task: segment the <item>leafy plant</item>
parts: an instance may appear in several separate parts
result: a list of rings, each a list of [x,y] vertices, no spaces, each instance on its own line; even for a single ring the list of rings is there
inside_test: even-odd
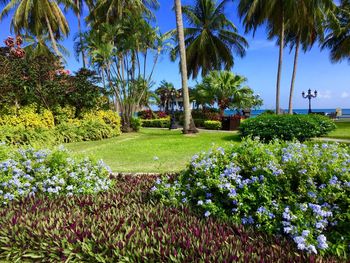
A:
[[[329,253],[345,258],[349,256],[350,229],[348,228],[350,199],[350,152],[348,147],[343,147],[337,144],[304,144],[297,142],[287,142],[275,141],[265,144],[257,140],[246,139],[239,145],[232,146],[225,149],[219,148],[194,156],[186,171],[175,179],[165,177],[157,181],[152,190],[159,199],[168,204],[177,205],[189,205],[206,217],[213,216],[245,225],[252,226],[259,231],[285,235],[291,238],[299,250],[322,255]]]
[[[219,121],[218,121],[206,120],[208,121],[204,121],[203,126],[207,129],[214,130],[218,130],[222,128],[222,123]]]
[[[254,137],[258,137],[262,140],[269,141],[275,138],[286,140],[291,140],[296,139],[303,141],[315,137],[321,136],[336,128],[334,124],[331,120],[326,118],[327,117],[312,115],[274,115],[264,114],[255,118],[251,118],[242,123],[240,127],[240,132],[243,137],[251,136]]]
[[[163,119],[156,119],[146,120],[142,120],[142,127],[150,127],[165,128],[169,128],[170,126],[170,120],[169,118],[165,118]]]

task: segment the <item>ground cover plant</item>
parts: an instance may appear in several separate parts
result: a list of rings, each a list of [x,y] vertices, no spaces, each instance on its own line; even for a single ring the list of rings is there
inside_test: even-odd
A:
[[[165,178],[158,180],[152,189],[155,195],[166,203],[174,205],[188,204],[198,210],[206,217],[213,216],[233,221],[238,224],[249,225],[260,231],[288,236],[299,250],[315,254],[332,254],[349,259],[350,230],[349,226],[350,218],[350,148],[336,144],[304,144],[297,142],[288,142],[274,141],[268,144],[264,144],[259,141],[249,139],[226,149],[219,148],[194,156],[186,171],[176,181]]]
[[[5,206],[0,207],[0,260],[35,262],[41,261],[52,262],[64,261],[69,262],[244,262],[282,262],[307,262],[336,262],[335,258],[323,258],[298,252],[291,243],[282,237],[272,236],[255,231],[253,232],[227,222],[212,218],[203,218],[185,206],[177,207],[169,207],[149,198],[149,192],[158,177],[154,176],[118,176],[114,187],[105,192],[92,195],[74,195],[70,197],[62,195],[55,198],[39,195],[25,199],[19,202],[12,202]]]
[[[303,141],[315,137],[323,136],[336,129],[334,122],[327,117],[318,115],[278,115],[264,114],[255,118],[251,118],[244,121],[240,127],[241,136],[245,137],[250,136],[255,137],[259,137],[261,140],[268,141],[275,139],[290,140],[296,139]]]
[[[71,196],[75,194],[79,194],[96,193],[108,189],[111,183],[109,179],[110,170],[102,161],[96,162],[88,158],[80,159],[71,157],[69,153],[63,147],[52,151],[48,150],[36,150],[32,148],[10,148],[4,144],[0,144],[0,204],[6,204],[13,200],[20,200],[29,196],[34,196],[38,194],[44,194],[50,196],[56,196],[60,194]]]
[[[205,151],[211,148],[212,144],[227,145],[234,143],[238,143],[240,140],[237,132],[228,133],[224,132],[208,131],[201,131],[199,134],[183,136],[181,130],[176,130],[149,128],[143,128],[137,133],[122,133],[120,136],[100,141],[91,141],[65,144],[65,147],[75,153],[94,156],[105,161],[111,168],[115,172],[178,172],[186,168],[186,164],[190,161],[192,156],[199,151]]]

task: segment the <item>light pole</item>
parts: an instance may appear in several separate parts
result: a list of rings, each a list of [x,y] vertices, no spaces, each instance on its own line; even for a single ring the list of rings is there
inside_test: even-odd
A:
[[[311,108],[311,100],[312,98],[316,98],[317,96],[317,92],[315,89],[314,94],[312,94],[311,89],[309,89],[307,94],[304,93],[306,92],[302,92],[302,96],[303,98],[307,98],[309,101],[309,105],[308,114],[312,113]]]
[[[170,93],[171,103],[171,121],[169,130],[170,129],[177,129],[177,127],[175,121],[175,116],[174,107],[176,95],[176,91],[175,89],[171,89]]]

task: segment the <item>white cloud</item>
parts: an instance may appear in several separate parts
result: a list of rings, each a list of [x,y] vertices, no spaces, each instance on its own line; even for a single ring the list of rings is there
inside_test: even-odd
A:
[[[323,91],[318,91],[318,97],[322,99],[331,99],[332,97],[332,92],[330,90],[327,90]]]
[[[344,92],[341,94],[341,98],[346,98],[350,97],[350,93],[346,92]]]

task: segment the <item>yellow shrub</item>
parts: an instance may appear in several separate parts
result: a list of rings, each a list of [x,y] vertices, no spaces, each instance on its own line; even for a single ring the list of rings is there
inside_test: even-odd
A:
[[[26,128],[50,128],[54,127],[54,118],[52,112],[48,110],[43,110],[41,114],[40,113],[36,113],[35,109],[35,105],[31,105],[31,106],[24,107],[17,110],[17,113],[13,114],[0,116],[0,125],[21,126],[25,127]]]
[[[111,128],[115,130],[116,134],[120,134],[120,130],[121,122],[120,116],[115,112],[110,110],[105,111],[101,110],[97,110],[99,111],[94,111],[87,113],[84,114],[83,117],[84,120],[92,120],[90,121],[98,120],[102,121],[106,124],[110,126]]]

